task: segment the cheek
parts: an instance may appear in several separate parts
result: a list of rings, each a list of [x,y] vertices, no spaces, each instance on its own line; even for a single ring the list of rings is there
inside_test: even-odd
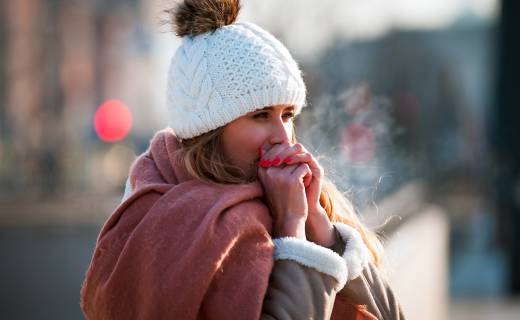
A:
[[[239,153],[238,157],[243,161],[250,162],[256,160],[259,156],[259,149],[262,145],[265,140],[264,135],[261,134],[263,133],[251,130],[239,136],[237,140],[236,149]]]
[[[253,127],[242,126],[237,128],[229,128],[230,130],[224,132],[224,144],[227,154],[231,161],[232,161],[239,165],[245,165],[254,161],[259,157],[258,149],[263,143],[267,137],[263,131]]]

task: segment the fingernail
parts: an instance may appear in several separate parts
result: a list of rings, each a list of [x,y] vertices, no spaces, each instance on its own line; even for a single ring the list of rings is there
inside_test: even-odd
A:
[[[262,160],[259,162],[259,166],[265,168],[269,166],[270,166],[270,162],[266,160]]]
[[[291,159],[293,158],[289,157],[285,159],[284,162],[285,163],[287,164],[291,162],[293,160]]]
[[[272,165],[274,166],[278,166],[279,165],[281,161],[279,157],[277,157],[272,161]]]

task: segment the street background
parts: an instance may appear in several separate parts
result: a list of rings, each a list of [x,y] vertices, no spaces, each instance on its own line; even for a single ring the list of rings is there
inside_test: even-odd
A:
[[[449,226],[445,256],[438,258],[447,261],[445,288],[447,316],[452,319],[516,319],[520,313],[520,239],[514,235],[520,227],[520,180],[518,88],[512,81],[520,73],[518,41],[512,41],[520,26],[514,19],[520,11],[517,4],[506,0],[352,0],[338,1],[285,0],[243,0],[239,20],[250,20],[265,28],[286,44],[300,65],[309,91],[309,105],[296,120],[298,138],[319,158],[329,176],[346,192],[360,212],[377,211],[378,204],[410,185],[420,184],[424,201],[439,207]],[[168,17],[161,12],[169,7],[172,1],[146,0],[0,0],[0,317],[7,319],[81,319],[79,291],[100,227],[120,201],[131,162],[146,149],[153,133],[165,127],[165,87],[167,66],[180,41],[162,21]]]

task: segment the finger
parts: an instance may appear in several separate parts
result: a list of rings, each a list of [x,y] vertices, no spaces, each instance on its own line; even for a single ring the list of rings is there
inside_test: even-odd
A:
[[[304,159],[302,156],[302,159],[309,160],[305,162],[309,165],[309,166],[312,172],[315,177],[321,177],[323,174],[323,169],[314,156],[309,152],[308,152],[306,148],[302,145],[302,154],[306,154],[305,155]],[[293,163],[290,160],[289,163]]]
[[[304,163],[298,165],[296,169],[292,172],[292,175],[300,181],[305,184],[307,182],[312,178],[312,173],[308,165]]]
[[[259,148],[259,155],[258,166],[262,168],[266,168],[270,166],[269,165],[270,163],[262,159],[265,155],[273,146],[266,140],[263,143]]]
[[[304,153],[306,154],[302,154],[294,155],[290,157],[286,158],[286,160],[289,159],[289,161],[285,161],[285,166],[286,164],[287,168],[292,168],[293,172],[297,168],[300,163],[304,163],[308,165],[309,164],[307,163],[312,161],[312,155],[309,153]],[[313,173],[309,166],[310,173],[304,177],[303,181],[306,188],[310,185],[313,178]],[[300,150],[299,147],[298,150]],[[290,159],[293,158],[295,159]]]
[[[312,157],[311,154],[307,153],[303,153],[299,154],[296,154],[286,157],[283,162],[288,165],[292,165],[300,163],[306,163],[312,161]]]
[[[280,164],[282,159],[279,158],[278,154],[279,154],[284,150],[288,148],[290,148],[290,144],[287,142],[282,142],[284,143],[277,144],[271,147],[269,150],[264,153],[261,159],[260,165],[264,167],[273,165],[276,166]]]
[[[259,148],[259,157],[262,158],[265,154],[265,153],[271,149],[272,146],[266,139]]]
[[[290,147],[283,150],[278,153],[277,156],[281,161],[281,163],[287,163],[285,159],[289,159],[294,155],[304,152],[304,150],[303,146],[299,143],[295,144],[290,146]]]
[[[303,179],[304,187],[307,188],[310,184],[312,180],[312,173],[308,173],[310,174],[305,175]]]
[[[323,174],[323,170],[322,168],[314,157],[309,153],[305,153],[303,154],[297,154],[285,159],[284,162],[287,165],[295,165],[299,163],[307,163],[309,166],[312,172],[314,177],[321,177]]]
[[[287,171],[289,175],[293,175],[296,170],[297,170],[300,165],[305,164],[303,163],[296,163],[292,165],[287,165],[283,164],[278,167],[272,167],[275,168],[283,168],[282,171],[283,169],[286,173]]]
[[[300,143],[292,145],[288,143],[284,143],[275,149],[275,148],[268,154],[265,155],[263,159],[271,163],[271,165],[276,166],[283,164],[283,160],[290,156],[298,153],[302,151],[303,147]]]

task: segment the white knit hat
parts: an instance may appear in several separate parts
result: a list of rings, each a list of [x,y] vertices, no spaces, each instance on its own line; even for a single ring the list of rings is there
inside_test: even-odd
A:
[[[192,138],[227,124],[245,114],[267,106],[282,105],[293,105],[297,115],[306,102],[306,88],[297,64],[283,44],[267,31],[250,22],[233,23],[216,27],[213,31],[192,36],[188,35],[182,37],[182,43],[172,58],[168,74],[167,99],[168,124],[179,138],[184,139]]]

